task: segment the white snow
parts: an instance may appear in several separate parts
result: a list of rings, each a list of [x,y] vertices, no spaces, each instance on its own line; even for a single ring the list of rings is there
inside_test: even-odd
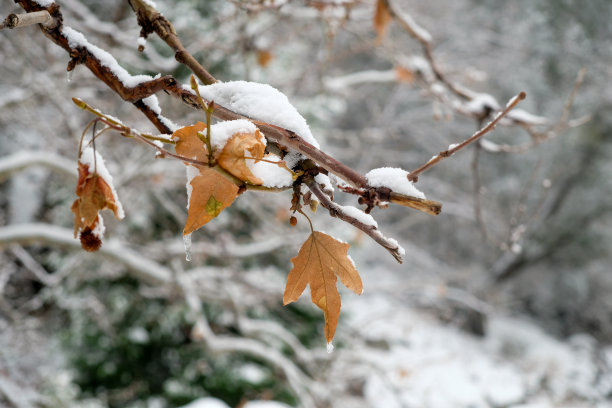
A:
[[[396,70],[393,69],[389,70],[369,70],[357,72],[339,77],[327,78],[324,81],[325,86],[330,89],[336,91],[350,88],[363,83],[380,83],[395,82],[397,79],[397,74]]]
[[[130,341],[137,344],[146,344],[149,340],[149,333],[144,327],[136,326],[132,327],[128,330],[127,336]]]
[[[142,99],[142,102],[150,108],[154,113],[158,115],[161,114],[161,108],[158,99],[155,94],[150,96]]]
[[[483,115],[489,111],[496,111],[500,109],[500,106],[496,99],[490,94],[481,93],[475,95],[471,100],[464,105],[464,108],[468,113],[478,115]]]
[[[385,187],[389,188],[394,192],[419,198],[426,199],[425,194],[418,190],[411,181],[409,181],[407,177],[409,173],[403,169],[397,168],[384,167],[371,170],[365,176],[368,182],[368,185],[372,187]]]
[[[334,189],[332,183],[330,179],[327,175],[320,173],[315,176],[315,180],[321,187],[324,192],[329,194],[334,192]]]
[[[181,127],[179,126],[169,119],[161,115],[162,110],[159,104],[159,101],[156,95],[150,95],[150,96],[142,99],[142,102],[150,108],[159,118],[161,122],[173,132]],[[153,79],[158,77],[160,75],[156,75]]]
[[[393,12],[397,14],[400,20],[403,20],[405,23],[414,34],[416,36],[423,41],[430,43],[432,40],[430,33],[419,25],[412,17],[412,16],[408,14],[399,8],[393,8]]]
[[[361,210],[355,207],[351,206],[346,206],[338,205],[339,209],[340,209],[345,213],[350,216],[356,219],[360,222],[366,225],[375,227],[375,228],[379,227],[376,221],[370,214],[367,214]]]
[[[222,401],[218,399],[210,397],[204,397],[193,401],[190,403],[179,408],[229,408],[229,406]]]
[[[189,204],[192,191],[193,191],[193,186],[192,188],[191,182],[193,178],[200,174],[200,172],[197,168],[197,167],[191,165],[187,165],[186,168],[186,173],[187,179],[186,183],[187,201],[187,207],[185,208],[189,209]]]
[[[143,0],[144,3],[154,8],[157,8],[156,3],[154,1],[150,0]]]
[[[191,262],[192,258],[191,250],[192,248],[192,243],[191,234],[185,234],[187,235],[183,235],[185,254],[186,261]]]
[[[105,227],[102,216],[98,213],[96,227],[92,230],[92,234],[102,240],[103,237],[105,232]]]
[[[125,68],[121,67],[114,57],[106,51],[90,43],[82,33],[68,26],[63,26],[62,33],[68,40],[68,44],[71,48],[84,47],[99,60],[102,65],[108,67],[117,78],[127,87],[132,88],[144,82],[150,81],[154,78],[149,75],[131,75]]]
[[[246,164],[251,171],[253,175],[263,181],[263,186],[279,188],[289,186],[293,183],[292,173],[286,169],[268,161],[277,162],[283,161],[277,156],[270,154],[263,157],[267,161],[259,160],[246,160]]]
[[[395,247],[398,252],[403,259],[406,253],[405,249],[399,245],[398,241],[392,238],[387,238],[387,240],[390,244],[395,245]]]
[[[544,117],[538,116],[530,113],[522,109],[514,109],[508,113],[506,117],[515,121],[523,123],[530,125],[544,125],[548,123],[548,119]]]
[[[447,150],[451,150],[455,148],[461,144],[459,143],[454,143],[456,144],[451,144],[449,145]]]
[[[312,134],[310,129],[305,120],[284,94],[267,84],[242,81],[232,81],[228,82],[221,82],[205,86],[199,86],[199,93],[206,99],[247,117],[265,122],[293,131],[309,143],[319,149],[319,144]]]
[[[87,147],[82,152],[78,162],[88,166],[88,170],[90,174],[96,173],[107,183],[110,188],[117,207],[117,215],[118,219],[123,219],[125,216],[124,210],[114,186],[112,177],[106,167],[102,157],[96,150],[94,159],[94,151],[92,147]]]
[[[267,377],[266,373],[261,366],[252,363],[248,363],[241,366],[238,370],[238,376],[246,381],[251,384],[259,384],[263,382]]]
[[[211,126],[211,143],[213,150],[217,149],[218,150],[222,149],[233,135],[237,133],[254,133],[258,128],[250,121],[243,119],[239,119],[240,120],[223,121]],[[266,140],[263,136],[261,139],[264,144],[266,144]]]
[[[55,1],[53,0],[34,0],[34,2],[43,7],[48,7],[55,3]]]

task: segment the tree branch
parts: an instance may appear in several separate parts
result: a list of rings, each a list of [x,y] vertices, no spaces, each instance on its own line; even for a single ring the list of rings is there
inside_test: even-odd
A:
[[[376,242],[388,251],[395,258],[398,263],[403,263],[403,258],[404,250],[394,239],[385,237],[378,228],[376,223],[365,223],[361,220],[349,214],[344,207],[339,205],[331,200],[320,188],[313,178],[306,178],[304,182],[317,198],[323,207],[329,211],[330,215],[348,223],[367,234]],[[359,210],[353,207],[355,210]]]
[[[446,150],[433,157],[427,162],[415,170],[408,174],[408,179],[413,182],[418,181],[418,177],[420,174],[434,166],[444,159],[451,156],[457,151],[462,149],[480,138],[495,128],[499,121],[509,113],[518,103],[526,98],[525,92],[520,92],[519,94],[510,100],[504,110],[499,113],[496,117],[483,128],[475,133],[471,137],[456,145],[452,145]]]

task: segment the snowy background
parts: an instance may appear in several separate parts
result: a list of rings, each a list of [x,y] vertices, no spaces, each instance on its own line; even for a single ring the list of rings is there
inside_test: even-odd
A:
[[[326,354],[322,315],[305,294],[296,305],[282,307],[282,294],[291,259],[308,235],[308,225],[288,226],[291,193],[249,193],[192,237],[193,262],[186,262],[181,235],[186,216],[185,169],[177,160],[156,159],[153,149],[110,132],[96,141],[127,214],[121,223],[105,212],[106,238],[99,254],[84,253],[73,236],[72,213],[79,137],[92,117],[70,101],[74,96],[142,131],[155,131],[142,115],[79,65],[67,81],[68,55],[33,27],[0,31],[0,407],[229,407],[268,408],[292,406],[341,407],[612,407],[612,289],[610,177],[612,84],[612,8],[608,1],[522,0],[395,1],[431,36],[436,62],[450,80],[474,92],[472,100],[462,103],[432,79],[420,44],[394,22],[380,42],[373,27],[374,1],[156,1],[158,7],[172,22],[187,49],[219,79],[265,82],[282,91],[305,118],[322,149],[364,174],[383,165],[413,170],[435,154],[473,134],[488,107],[502,106],[521,90],[528,95],[515,119],[556,126],[582,66],[587,72],[568,116],[577,126],[549,134],[543,142],[518,153],[496,152],[496,146],[528,146],[532,139],[519,123],[499,127],[479,146],[462,150],[420,177],[417,186],[428,198],[443,202],[443,214],[434,217],[397,206],[373,213],[381,230],[407,249],[402,266],[363,234],[319,211],[313,218],[314,226],[349,242],[366,291],[359,297],[342,287],[343,308],[332,354]],[[139,27],[127,2],[59,0],[65,24],[84,34],[88,42],[108,51],[132,75],[170,74],[187,84],[189,73],[158,38],[150,37],[143,53],[137,52]],[[163,94],[157,95],[164,115],[181,127],[204,119],[202,114]],[[13,3],[1,3],[0,18],[21,9]],[[356,205],[353,198],[337,195],[342,205]]]

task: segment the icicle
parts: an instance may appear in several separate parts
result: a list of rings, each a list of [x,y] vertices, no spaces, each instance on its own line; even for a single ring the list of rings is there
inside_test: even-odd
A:
[[[328,342],[327,345],[327,353],[330,354],[333,352],[334,348],[333,344],[331,343],[333,342]]]
[[[190,261],[192,260],[191,251],[192,242],[191,241],[191,234],[188,234],[183,236],[185,249],[186,261]]]
[[[73,70],[67,71],[66,78],[66,79],[69,84],[72,80],[74,69]]]

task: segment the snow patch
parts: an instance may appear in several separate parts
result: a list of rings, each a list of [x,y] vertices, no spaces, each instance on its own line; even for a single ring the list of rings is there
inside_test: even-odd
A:
[[[229,408],[229,406],[222,401],[218,399],[210,397],[206,397],[204,398],[200,398],[195,400],[188,404],[179,408]]]
[[[365,176],[368,182],[368,185],[372,187],[385,187],[389,188],[394,192],[423,199],[426,198],[425,194],[418,190],[411,181],[409,181],[407,177],[409,173],[403,169],[397,168],[384,167],[371,170]]]
[[[199,91],[202,97],[242,115],[278,126],[296,133],[307,142],[319,149],[319,144],[312,134],[306,121],[283,93],[267,84],[243,81],[218,82],[217,83],[199,87]]]
[[[48,7],[55,3],[55,1],[53,0],[34,0],[34,2],[43,7]]]
[[[490,94],[480,93],[482,94],[477,94],[467,103],[463,106],[468,113],[476,115],[483,115],[491,111],[496,111],[500,109],[500,106],[496,99]]]
[[[97,237],[101,240],[102,240],[105,232],[105,226],[103,220],[103,219],[100,214],[98,214],[96,227],[91,231],[93,235]]]
[[[121,67],[114,57],[106,51],[90,43],[82,33],[68,26],[63,26],[62,31],[63,36],[68,40],[69,47],[73,48],[82,47],[86,49],[98,59],[102,65],[110,69],[113,74],[128,88],[132,88],[142,83],[154,79],[149,75],[131,75],[125,68]]]
[[[282,161],[278,156],[273,155],[269,155],[264,158],[268,161],[256,160],[246,160],[247,167],[250,169],[254,176],[262,180],[263,182],[263,186],[280,188],[283,187],[290,186],[293,182],[292,174],[286,169],[275,164]]]
[[[243,119],[238,120],[224,121],[211,126],[211,144],[213,148],[218,150],[222,149],[233,135],[237,133],[254,133],[258,128],[250,121]],[[262,138],[264,145],[266,144],[265,138]]]
[[[355,207],[351,206],[344,206],[338,205],[339,209],[340,209],[346,214],[356,219],[360,222],[366,225],[371,226],[378,228],[378,225],[375,219],[369,214],[367,214],[361,210]]]

